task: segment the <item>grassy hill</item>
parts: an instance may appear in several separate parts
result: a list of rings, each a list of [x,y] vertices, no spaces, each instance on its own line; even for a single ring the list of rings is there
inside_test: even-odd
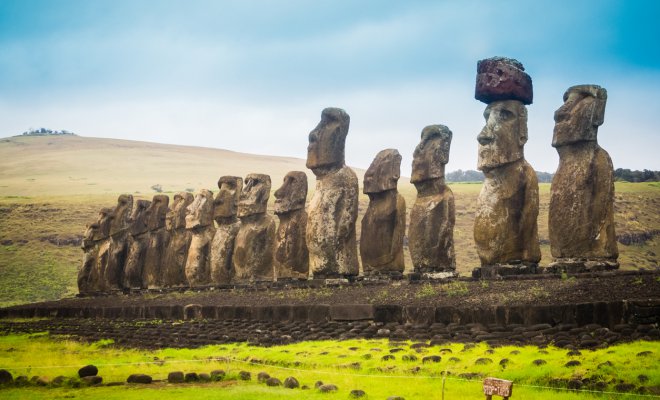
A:
[[[85,224],[93,221],[100,207],[114,206],[118,193],[131,193],[137,198],[150,199],[155,193],[151,186],[160,184],[165,193],[206,188],[217,191],[216,180],[223,175],[244,176],[252,171],[271,174],[273,191],[279,187],[285,174],[291,170],[307,171],[312,192],[315,180],[302,159],[247,154],[218,149],[72,136],[61,136],[25,136],[0,139],[0,306],[43,300],[51,300],[77,293],[75,277],[83,254],[75,243],[83,232]],[[619,246],[622,269],[657,268],[660,250],[660,183],[616,183],[616,234],[625,235],[635,244]],[[472,237],[472,229],[477,198],[481,184],[450,184],[455,196],[456,208],[455,241],[458,271],[465,276],[479,263]],[[540,184],[539,232],[544,264],[550,261],[547,226],[549,194],[549,184]],[[399,189],[405,198],[409,211],[414,201],[416,192],[406,177],[399,181]],[[360,201],[359,232],[361,217],[368,205],[368,198],[362,194]],[[406,267],[411,268],[409,253],[406,248]],[[364,171],[356,170],[361,183]]]

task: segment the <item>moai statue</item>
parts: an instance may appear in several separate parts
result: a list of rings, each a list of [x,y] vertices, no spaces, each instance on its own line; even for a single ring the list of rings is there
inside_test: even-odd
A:
[[[429,125],[422,130],[420,142],[416,148],[413,155],[411,183],[415,185],[417,192],[417,197],[411,211],[410,224],[408,234],[409,244],[414,272],[424,275],[429,278],[445,278],[455,275],[455,256],[453,234],[455,223],[455,208],[453,192],[445,183],[445,166],[449,160],[449,154],[452,137],[452,133],[445,125]]]
[[[276,227],[275,219],[267,213],[267,203],[270,195],[271,183],[270,176],[263,174],[248,174],[245,179],[245,185],[240,195],[238,206],[238,216],[240,220],[240,226],[235,241],[232,261],[235,270],[234,281],[238,283],[259,282],[271,282],[275,280],[274,263],[274,254]]]
[[[327,108],[322,111],[321,120],[315,129],[310,132],[306,166],[314,173],[317,179],[315,191],[308,208],[308,221],[306,239],[309,251],[310,269],[314,278],[348,278],[358,275],[359,269],[357,254],[356,225],[358,209],[358,180],[353,170],[346,166],[344,153],[346,136],[349,129],[350,117],[344,110],[336,108]]]
[[[173,197],[173,202],[171,208],[167,213],[165,223],[169,238],[168,246],[162,259],[161,285],[167,287],[174,287],[186,285],[185,267],[192,234],[190,230],[186,229],[186,219],[185,221],[187,207],[193,202],[194,198],[192,194],[187,192],[178,192]]]
[[[142,276],[147,250],[149,244],[148,225],[148,221],[149,217],[148,212],[151,202],[147,200],[137,200],[134,205],[129,222],[129,235],[128,251],[122,279],[123,279],[123,288],[130,289],[139,289],[143,287],[142,282]]]
[[[211,264],[210,268],[211,282],[217,285],[228,284],[231,282],[234,272],[232,261],[233,251],[235,243],[235,239],[240,226],[240,222],[237,217],[237,210],[243,184],[242,178],[234,176],[224,176],[219,179],[218,184],[219,191],[214,200],[214,219],[217,225],[211,246]]]
[[[80,295],[89,295],[103,290],[103,271],[109,255],[109,234],[113,211],[113,208],[102,208],[99,213],[98,220],[86,227],[82,243],[82,247],[84,254],[82,266],[79,271],[77,281]]]
[[[535,273],[541,257],[538,236],[537,219],[539,208],[538,182],[535,172],[524,158],[524,145],[528,139],[526,105],[532,104],[533,92],[531,78],[525,73],[522,64],[515,60],[498,57],[479,61],[475,98],[488,104],[484,113],[486,124],[479,135],[478,168],[485,174],[485,180],[478,198],[474,229],[474,236],[482,268],[474,273],[487,278],[510,274]]]
[[[186,229],[190,230],[192,235],[185,266],[185,276],[190,287],[205,285],[210,282],[210,249],[215,231],[213,223],[213,193],[206,189],[202,189],[196,193],[194,200],[187,208],[185,220],[186,222]]]
[[[378,153],[366,172],[363,184],[363,192],[369,196],[369,204],[362,221],[360,244],[360,252],[364,276],[370,276],[401,277],[404,270],[403,238],[405,233],[406,219],[406,206],[404,198],[397,192],[397,184],[400,177],[400,166],[402,158],[397,149],[386,149]]]
[[[279,224],[276,235],[275,270],[277,279],[292,279],[305,280],[309,278],[309,254],[306,242],[307,213],[304,209],[308,190],[307,177],[303,171],[290,171],[284,178],[283,184],[274,194],[276,199],[274,210],[279,219]]]
[[[551,269],[578,272],[612,269],[618,268],[618,253],[613,216],[614,188],[613,164],[607,152],[600,147],[597,142],[598,127],[603,124],[607,93],[605,89],[595,85],[580,85],[569,88],[563,96],[564,104],[554,113],[555,124],[552,145],[559,153],[559,165],[552,182],[549,212],[549,232],[551,251],[554,261],[550,265]]]
[[[110,291],[121,289],[122,277],[126,262],[129,244],[129,233],[128,231],[133,204],[133,196],[128,194],[123,194],[118,197],[117,204],[113,212],[113,216],[110,228],[110,239],[109,258],[104,271],[104,279],[105,289]]]
[[[167,195],[158,194],[154,196],[147,211],[148,217],[147,225],[149,241],[146,253],[142,275],[142,285],[146,288],[158,288],[162,286],[163,268],[163,258],[167,251],[170,234],[166,227],[166,220],[168,211],[169,199]]]

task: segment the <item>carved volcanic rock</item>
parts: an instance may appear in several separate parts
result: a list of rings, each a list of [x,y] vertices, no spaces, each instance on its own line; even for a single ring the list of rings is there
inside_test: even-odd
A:
[[[501,167],[485,171],[485,180],[478,198],[474,229],[474,238],[482,265],[509,264],[518,264],[522,262],[535,264],[540,261],[541,256],[538,238],[537,220],[539,199],[538,194],[538,183],[536,174],[526,160],[522,159]]]
[[[166,223],[169,201],[169,197],[165,195],[155,195],[148,210],[149,221],[148,222],[149,234],[148,232],[149,241],[145,258],[142,277],[143,287],[152,288],[157,288],[162,285],[163,265],[163,258],[166,253],[170,236],[166,228]]]
[[[285,176],[283,184],[275,193],[275,212],[280,220],[276,235],[275,265],[277,279],[307,279],[309,275],[309,254],[306,241],[307,213],[304,209],[308,189],[306,173],[300,171],[291,171]]]
[[[475,94],[476,99],[485,103],[489,103],[500,100],[518,100],[527,105],[532,104],[533,100],[533,89],[531,77],[525,72],[522,64],[516,60],[500,57],[496,57],[478,61]]]
[[[596,85],[582,85],[569,88],[564,95],[564,104],[556,111],[553,144],[557,149],[560,159],[559,166],[552,183],[549,213],[549,233],[551,244],[551,251],[556,264],[575,270],[612,268],[617,267],[618,251],[613,219],[614,183],[613,165],[608,153],[599,146],[596,140],[598,127],[603,123],[607,91]]]
[[[166,227],[169,238],[168,246],[162,259],[162,285],[168,287],[185,285],[186,280],[185,275],[185,267],[192,234],[185,226],[185,215],[187,207],[192,203],[194,199],[192,193],[183,192],[179,192],[174,195],[171,209],[168,212],[166,218]]]
[[[133,195],[124,194],[119,196],[117,204],[113,212],[112,221],[110,227],[110,243],[108,251],[108,255],[103,274],[105,290],[117,290],[121,289],[121,285],[123,272],[126,262],[129,244],[128,231],[133,204]]]
[[[214,218],[217,224],[217,228],[211,246],[211,282],[215,284],[227,284],[231,282],[234,272],[232,261],[236,235],[237,235],[240,225],[237,215],[238,204],[241,194],[243,181],[242,178],[233,176],[224,176],[219,179],[218,183],[219,191],[214,201]]]
[[[128,245],[128,252],[123,274],[123,288],[142,288],[142,275],[146,253],[149,244],[148,225],[148,215],[147,210],[152,202],[145,200],[137,200],[131,214],[129,229],[130,233]]]
[[[397,191],[397,182],[400,176],[401,155],[394,149],[387,149],[378,153],[365,175],[364,182],[364,191],[369,197],[370,201],[362,222],[360,245],[360,253],[362,260],[364,275],[399,273],[403,273],[404,269],[403,244],[406,222],[406,207],[404,198]]]
[[[187,207],[186,224],[186,229],[190,230],[192,236],[185,266],[185,274],[187,281],[190,286],[196,286],[208,284],[210,279],[210,249],[215,230],[213,223],[213,195],[211,191],[202,188],[196,195],[194,201]]]
[[[317,126],[309,135],[307,165],[317,177],[316,189],[309,205],[306,238],[310,256],[310,268],[314,277],[321,278],[325,277],[356,276],[359,272],[359,265],[357,257],[356,225],[358,206],[358,181],[354,171],[345,166],[344,154],[345,140],[351,120],[345,111],[337,108],[327,108],[322,111],[321,120]]]

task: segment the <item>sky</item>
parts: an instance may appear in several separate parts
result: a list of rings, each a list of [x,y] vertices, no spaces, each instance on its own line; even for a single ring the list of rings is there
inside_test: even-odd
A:
[[[606,0],[390,1],[386,0],[278,1],[18,0],[0,0],[0,137],[17,135],[31,128],[67,129],[80,135],[221,148],[242,152],[306,158],[307,134],[317,125],[323,107],[342,107],[352,118],[346,145],[346,164],[365,169],[381,149],[396,148],[403,155],[402,174],[409,177],[412,154],[425,125],[446,124],[454,134],[447,171],[476,169],[478,133],[484,125],[483,112],[485,104],[473,99],[477,61],[496,55],[518,59],[534,81],[534,103],[529,106],[529,140],[524,151],[534,169],[554,173],[559,159],[551,145],[554,115],[568,86],[595,83],[609,90],[605,122],[599,129],[598,142],[611,155],[615,168],[660,170],[658,154],[660,110],[660,1]]]

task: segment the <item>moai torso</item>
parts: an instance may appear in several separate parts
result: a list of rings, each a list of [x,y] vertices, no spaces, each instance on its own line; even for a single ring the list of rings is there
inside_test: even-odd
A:
[[[356,226],[358,207],[358,182],[356,174],[344,164],[344,146],[349,124],[349,117],[342,109],[328,108],[323,110],[321,122],[309,135],[307,166],[313,171],[317,179],[315,192],[309,205],[306,237],[310,260],[310,270],[315,278],[335,278],[356,276],[359,272],[359,265],[357,255]]]
[[[304,208],[308,189],[306,173],[299,171],[291,171],[285,176],[283,184],[275,193],[275,213],[279,219],[279,224],[276,234],[275,267],[277,279],[295,279],[304,280],[309,278],[309,254],[306,241],[307,213]]]
[[[560,160],[558,168],[552,182],[549,213],[549,231],[552,255],[555,259],[553,264],[560,268],[567,268],[571,272],[617,268],[618,251],[613,219],[614,186],[613,165],[608,153],[599,146],[596,139],[598,127],[603,123],[605,106],[607,95],[605,89],[595,85],[582,85],[569,88],[564,95],[564,103],[555,113],[555,126],[552,145],[557,148]]]
[[[99,216],[97,221],[87,226],[81,246],[84,252],[83,261],[77,280],[80,295],[89,295],[99,291],[103,290],[103,259],[107,259],[107,251],[109,247],[109,231],[113,210],[110,208],[104,208],[99,211]]]
[[[130,289],[138,289],[143,287],[142,280],[142,274],[147,250],[149,243],[148,224],[148,208],[152,202],[145,200],[137,200],[133,208],[130,219],[127,257],[123,275],[123,282],[122,287]]]
[[[394,149],[389,149],[379,152],[367,171],[364,178],[363,192],[369,196],[369,205],[362,220],[360,244],[360,253],[364,275],[401,275],[405,269],[403,250],[403,240],[405,232],[406,210],[405,200],[397,191],[397,183],[400,176],[401,155]]]
[[[224,176],[219,179],[218,183],[219,191],[214,201],[214,216],[217,226],[211,246],[211,282],[214,284],[228,284],[232,281],[234,273],[234,269],[232,261],[235,239],[240,226],[240,222],[237,217],[237,209],[243,182],[242,178],[233,176]]]
[[[186,262],[185,271],[185,275],[189,286],[192,287],[205,285],[210,283],[210,249],[215,230],[213,223],[213,195],[211,191],[202,188],[195,196],[195,200],[187,207],[186,222],[186,227],[191,233],[191,239]]]
[[[169,201],[168,195],[155,195],[147,212],[148,216],[148,234],[149,240],[147,248],[142,277],[143,287],[150,288],[157,288],[161,287],[164,273],[163,264],[164,257],[167,251],[170,235],[166,227],[166,223]]]
[[[110,240],[107,264],[104,271],[104,281],[106,290],[116,290],[120,289],[123,278],[123,274],[126,263],[129,244],[129,235],[128,228],[133,205],[133,196],[125,194],[119,196],[117,205],[114,210],[112,222],[110,228]]]
[[[179,192],[174,195],[172,205],[166,216],[166,229],[168,233],[169,239],[165,254],[161,260],[162,266],[162,270],[161,274],[162,278],[161,285],[168,287],[182,286],[186,284],[185,267],[192,234],[190,230],[186,229],[185,222],[186,211],[188,206],[193,202],[194,198],[192,194],[187,192]]]
[[[413,160],[411,181],[417,189],[417,196],[411,211],[408,241],[415,273],[431,274],[440,273],[452,273],[456,270],[453,234],[455,222],[455,210],[453,193],[445,183],[444,173],[446,164],[449,158],[449,153],[452,136],[452,132],[445,125],[433,125],[423,128],[421,140],[414,153]]]
[[[269,175],[260,174],[248,174],[245,180],[245,185],[241,193],[238,208],[238,216],[240,220],[240,226],[235,241],[233,256],[233,263],[235,271],[234,282],[239,283],[264,282],[271,282],[275,280],[274,253],[276,226],[274,218],[266,213],[271,184]]]
[[[481,273],[484,278],[507,274],[534,273],[541,256],[538,237],[537,219],[538,213],[538,182],[534,171],[524,158],[524,145],[527,140],[527,113],[526,104],[531,104],[533,98],[531,78],[524,71],[523,65],[513,59],[494,58],[479,61],[475,98],[488,104],[484,114],[487,123],[477,138],[479,145],[478,169],[484,172],[485,180],[477,201],[474,229],[474,238],[482,266]]]

